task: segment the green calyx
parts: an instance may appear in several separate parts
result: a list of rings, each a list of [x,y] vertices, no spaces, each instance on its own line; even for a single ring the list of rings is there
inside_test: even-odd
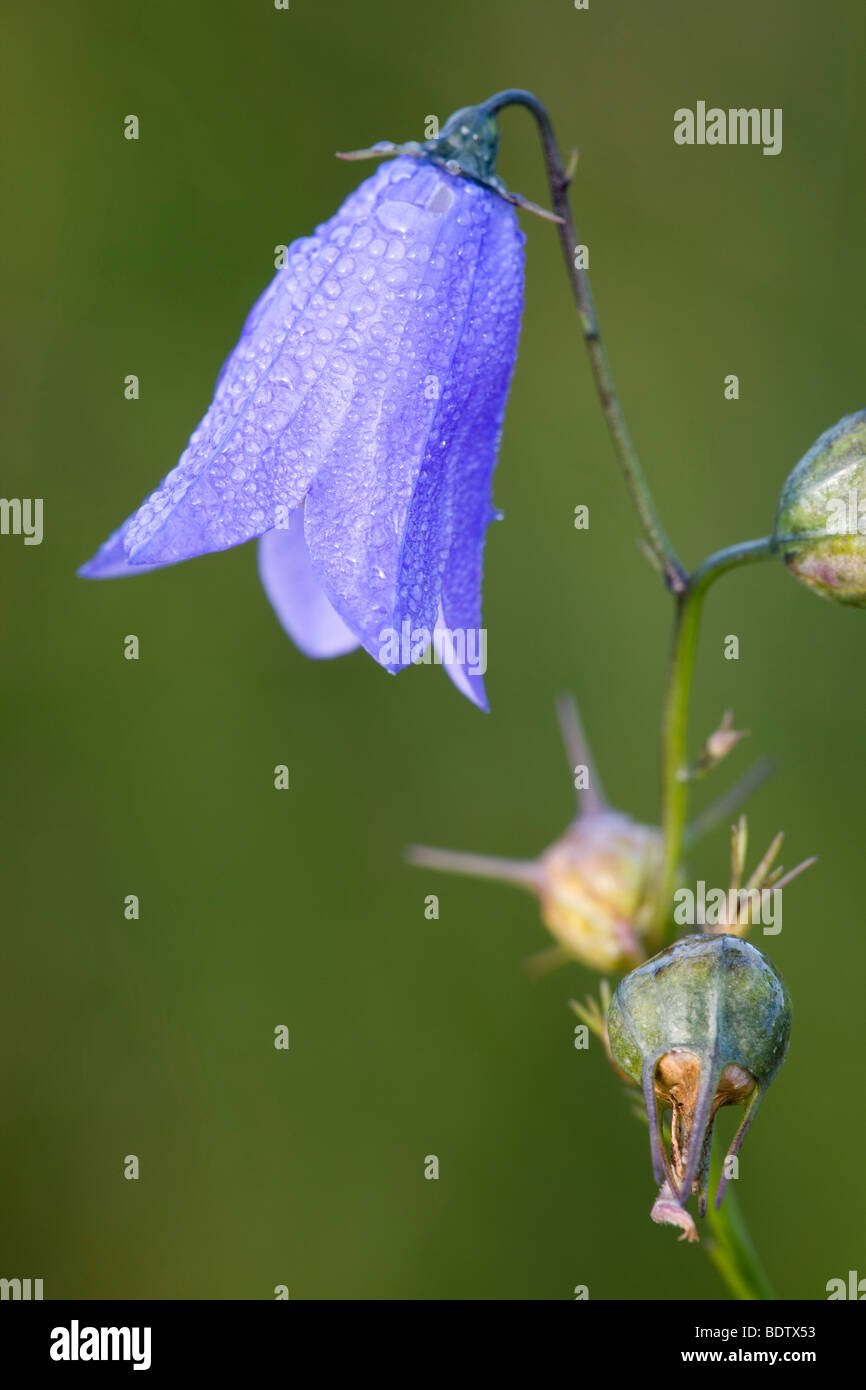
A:
[[[452,114],[436,136],[421,142],[394,143],[385,141],[379,142],[367,149],[340,155],[345,159],[358,159],[406,155],[431,161],[449,173],[469,178],[512,200],[495,171],[499,145],[499,131],[495,116],[483,106],[461,108]],[[515,201],[521,201],[516,194]]]
[[[790,474],[784,486],[778,506],[772,546],[784,560],[789,570],[820,596],[854,607],[866,607],[866,410],[851,414],[823,433]]]
[[[369,148],[340,154],[340,158],[347,160],[396,157],[406,155],[431,162],[449,174],[465,177],[481,185],[510,203],[558,223],[560,218],[509,190],[495,172],[499,146],[499,131],[495,111],[498,107],[490,108],[495,99],[477,106],[460,108],[447,119],[437,135],[422,142],[412,141],[401,144],[385,141],[378,142]]]
[[[488,114],[483,107],[466,107],[455,112],[448,118],[438,137],[424,142],[422,149],[427,156],[442,164],[452,172],[460,173],[479,182],[489,184],[494,180],[499,146],[498,124],[494,116]]]

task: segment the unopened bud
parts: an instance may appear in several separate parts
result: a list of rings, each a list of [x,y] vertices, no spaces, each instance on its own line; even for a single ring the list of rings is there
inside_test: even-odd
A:
[[[784,486],[778,506],[773,544],[791,572],[819,595],[847,605],[866,607],[866,410],[847,416],[823,433],[791,473]]]

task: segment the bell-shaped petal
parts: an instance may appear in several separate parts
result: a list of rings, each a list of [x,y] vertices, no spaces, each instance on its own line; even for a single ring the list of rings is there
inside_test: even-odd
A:
[[[487,707],[483,678],[486,661],[486,633],[482,626],[481,591],[484,546],[488,524],[498,515],[492,503],[492,482],[519,333],[523,282],[522,238],[513,215],[503,217],[494,196],[492,217],[474,284],[471,307],[451,369],[452,394],[443,406],[422,476],[425,484],[414,505],[402,561],[402,583],[410,594],[418,577],[435,573],[436,554],[445,555],[440,594],[440,629],[455,635],[449,660],[446,648],[445,669],[459,689],[483,709]]]
[[[371,240],[370,215],[386,189],[418,169],[414,161],[406,159],[378,169],[312,237],[298,240],[288,250],[286,263],[251,311],[238,343],[219,374],[212,403],[176,467],[121,529],[123,549],[134,564],[169,563],[239,544],[275,526],[277,506],[289,510],[299,505],[347,415],[356,386],[357,359],[371,314],[366,286],[380,270],[375,255],[360,257],[349,247],[359,239],[367,246]],[[381,238],[375,252],[384,256],[388,244]]]
[[[467,317],[480,249],[490,222],[508,221],[517,247],[520,239],[513,208],[487,189],[406,156],[379,168],[313,236],[292,244],[284,267],[251,312],[239,342],[220,373],[213,402],[177,466],[121,529],[120,542],[131,564],[166,564],[231,546],[264,533],[278,522],[277,507],[289,512],[301,503],[317,473],[324,472],[317,499],[333,484],[330,514],[339,513],[346,496],[353,525],[342,539],[321,531],[342,607],[387,620],[392,603],[376,604],[381,583],[375,551],[400,544],[417,476]],[[384,537],[379,532],[387,512],[395,519]],[[367,582],[374,592],[358,594]]]
[[[147,572],[164,566],[157,564],[133,564],[129,561],[125,545],[127,522],[108,538],[93,557],[78,569],[78,574],[82,577],[92,579],[109,579]]]
[[[393,231],[388,252],[396,261],[378,288],[370,282],[371,312],[378,316],[370,329],[369,378],[380,381],[380,392],[360,391],[328,459],[313,481],[305,509],[305,528],[313,564],[335,609],[360,636],[366,649],[392,671],[409,663],[406,650],[395,660],[382,656],[390,634],[409,628],[433,635],[441,603],[447,627],[480,627],[481,550],[492,511],[490,488],[509,382],[514,364],[522,303],[523,241],[512,206],[481,186],[423,163],[376,208],[377,219]]]
[[[398,671],[429,645],[463,693],[485,708],[486,634],[481,627],[481,568],[486,529],[494,514],[490,488],[519,333],[523,291],[523,239],[513,207],[492,185],[453,172],[431,159],[403,155],[379,168],[312,237],[293,243],[284,266],[255,306],[217,381],[213,402],[173,472],[79,572],[88,578],[114,577],[173,563],[277,531],[284,533],[262,547],[262,576],[281,621],[303,650],[323,655],[349,649],[351,633],[385,668]],[[293,565],[308,565],[288,516],[302,509],[309,564],[305,581],[285,579]],[[346,633],[311,596],[315,584]]]
[[[291,514],[288,528],[270,530],[259,541],[259,574],[264,588],[284,629],[301,652],[311,658],[331,658],[350,652],[360,645],[359,640],[347,627],[331,605],[313,572],[303,532],[303,513],[299,510]]]

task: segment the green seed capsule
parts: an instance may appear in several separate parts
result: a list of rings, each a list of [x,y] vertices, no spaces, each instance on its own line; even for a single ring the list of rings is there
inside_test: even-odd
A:
[[[774,549],[781,555],[790,571],[819,595],[850,606],[866,607],[866,410],[847,416],[823,433],[791,473],[784,486],[778,506],[773,541]]]
[[[611,1054],[618,1068],[642,1086],[649,1121],[653,1170],[665,1194],[664,1209],[679,1208],[676,1219],[694,1240],[692,1218],[680,1216],[691,1193],[699,1192],[701,1216],[705,1213],[714,1119],[721,1105],[745,1104],[745,1114],[726,1157],[736,1155],[758,1105],[786,1055],[790,1032],[791,1008],[787,987],[769,960],[751,944],[731,935],[694,935],[683,938],[633,971],[620,982],[608,1008],[608,1031]],[[672,1110],[670,1158],[662,1145],[658,1103]],[[720,1206],[727,1179],[723,1172],[715,1202]]]

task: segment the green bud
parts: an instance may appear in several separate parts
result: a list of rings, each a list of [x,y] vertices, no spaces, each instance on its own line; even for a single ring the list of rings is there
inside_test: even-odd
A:
[[[611,1001],[608,1016],[609,1045],[614,1063],[642,1088],[649,1122],[654,1174],[662,1189],[653,1217],[681,1225],[690,1239],[698,1238],[684,1206],[693,1191],[700,1195],[700,1214],[705,1215],[714,1120],[719,1107],[729,1104],[745,1104],[745,1114],[726,1158],[736,1156],[760,1101],[786,1056],[792,1011],[786,985],[768,959],[753,946],[732,935],[693,935],[681,939],[622,979]],[[664,1150],[659,1120],[659,1105],[671,1109],[671,1156]],[[720,1205],[728,1177],[724,1170],[714,1205]]]
[[[851,606],[866,607],[866,410],[847,416],[823,433],[794,469],[782,489],[772,543],[792,573],[820,595]]]

